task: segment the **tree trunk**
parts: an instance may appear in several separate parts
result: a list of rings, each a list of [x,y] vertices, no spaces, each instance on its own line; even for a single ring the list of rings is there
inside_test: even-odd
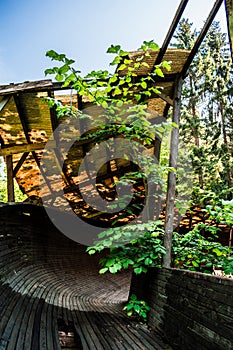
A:
[[[194,142],[195,146],[199,149],[200,148],[200,144],[199,131],[197,126],[193,126],[192,130],[193,132]],[[192,98],[191,97],[190,102],[193,119],[193,120],[196,124],[197,118],[196,109],[196,105],[194,99]],[[199,185],[202,190],[204,188],[204,184],[202,168],[201,167],[198,171],[198,175]],[[194,88],[193,85],[193,80],[191,75],[190,77],[190,86],[192,93]],[[200,151],[197,152],[200,154]]]
[[[226,148],[227,154],[229,154],[229,147],[227,138],[226,125],[224,111],[223,101],[222,101],[220,97],[219,107],[220,115],[221,115],[222,125],[223,141]],[[226,164],[227,177],[228,187],[229,188],[233,187],[232,186],[231,172],[229,166],[229,164]],[[220,94],[220,91],[219,92]]]
[[[172,237],[173,232],[174,212],[175,201],[176,181],[176,172],[169,172],[168,178],[168,182],[166,202],[165,232],[164,239],[164,246],[166,250],[166,253],[163,258],[163,267],[167,268],[171,266]],[[179,140],[180,111],[181,101],[181,97],[182,85],[183,81],[182,77],[178,77],[175,84],[174,100],[173,111],[173,115],[172,120],[177,124],[177,128],[173,128],[171,134],[170,155],[169,166],[177,169],[178,150]]]
[[[14,186],[14,181],[13,168],[13,164],[12,155],[8,155],[7,157],[6,155],[6,160],[7,178],[7,186],[8,202],[13,202],[15,201]]]

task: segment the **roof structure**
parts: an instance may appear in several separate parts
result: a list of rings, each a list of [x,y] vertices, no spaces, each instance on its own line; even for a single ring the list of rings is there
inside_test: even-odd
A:
[[[81,180],[77,175],[77,169],[85,153],[90,147],[90,141],[84,142],[77,142],[68,154],[63,154],[61,145],[54,139],[53,134],[60,122],[64,123],[64,119],[58,120],[54,108],[49,108],[47,103],[43,102],[45,97],[53,97],[55,93],[62,89],[62,84],[47,80],[33,82],[26,82],[4,86],[0,86],[0,156],[6,157],[8,177],[8,201],[14,201],[13,178],[15,177],[22,191],[30,197],[35,196],[41,199],[41,190],[45,191],[46,195],[59,197],[61,193],[61,187],[58,191],[56,176],[52,180],[50,175],[46,174],[40,166],[41,155],[46,144],[51,151],[50,157],[59,165],[63,180],[62,185],[62,193],[70,202],[82,205],[83,203],[76,191],[80,182],[87,181],[90,174],[83,175]],[[148,67],[140,68],[137,74],[146,76],[153,68],[163,60],[172,61],[172,68],[170,72],[165,72],[164,78],[157,78],[156,85],[163,88],[163,93],[158,96],[153,96],[149,99],[148,106],[153,112],[153,118],[160,116],[166,117],[169,109],[173,104],[175,87],[176,87],[177,77],[184,77],[206,33],[221,5],[223,0],[216,1],[192,50],[188,51],[167,48],[187,4],[189,0],[182,0],[178,8],[163,44],[159,51],[151,53],[151,57],[147,61]],[[98,108],[92,106],[80,96],[72,95],[72,104],[80,109],[87,109],[90,114],[95,115],[99,113]],[[116,164],[102,170],[102,179],[106,182],[109,178],[122,173],[122,164]],[[232,36],[232,0],[226,1],[229,27]],[[71,132],[79,137],[82,133],[83,128],[81,124],[74,129],[67,120],[67,132]],[[58,98],[64,104],[70,104],[70,95],[65,95],[60,94]],[[131,52],[129,58],[136,59],[140,52]],[[158,152],[156,144],[156,136],[154,153]],[[124,75],[125,71],[120,71],[119,76]],[[123,164],[127,168],[130,164]],[[60,201],[56,206],[60,207]],[[91,212],[91,216],[97,214]],[[90,212],[84,214],[90,215]],[[106,187],[103,191],[107,191]]]
[[[55,129],[62,122],[64,127],[64,118],[58,120],[54,108],[50,109],[44,98],[52,96],[58,91],[59,95],[55,97],[65,104],[70,104],[70,95],[62,95],[62,84],[54,83],[50,80],[44,80],[35,82],[28,82],[0,87],[0,112],[1,144],[0,155],[4,156],[12,160],[13,175],[16,179],[21,189],[30,197],[32,196],[41,197],[41,190],[46,188],[48,196],[59,196],[57,183],[56,179],[52,180],[48,175],[42,174],[45,180],[44,184],[41,184],[40,179],[41,172],[40,163],[41,156],[47,142],[47,146],[52,150],[52,158],[56,157],[56,162],[66,166],[61,166],[62,175],[64,180],[62,186],[66,192],[66,196],[73,202],[80,202],[80,197],[74,196],[74,190],[80,183],[80,178],[76,177],[75,170],[80,164],[86,149],[88,149],[93,141],[81,142],[77,141],[68,156],[62,153],[61,147],[58,146],[57,141],[52,136]],[[181,73],[184,65],[189,55],[189,51],[172,49],[169,49],[164,56],[164,60],[172,61],[172,67],[171,71],[165,73],[165,78],[159,78],[155,85],[163,88],[163,94],[156,96],[156,95],[149,99],[148,106],[152,113],[153,118],[160,116],[166,116],[168,111],[169,106],[173,104],[174,85],[177,74]],[[96,115],[101,111],[98,108],[79,96],[72,94],[72,104],[80,109],[87,109],[89,114]],[[158,56],[158,52],[154,52],[148,60],[148,68],[136,72],[140,76],[147,75],[154,65]],[[76,134],[78,138],[82,132],[82,125],[77,124],[75,128],[69,126],[69,118],[67,118],[67,133],[72,131],[72,135]],[[118,167],[109,172],[107,170],[102,174],[104,178],[114,176],[122,169],[118,163]],[[137,53],[131,53],[132,58],[136,58]],[[88,179],[84,175],[83,182]],[[124,70],[119,74],[124,75]],[[50,181],[46,181],[47,176]]]

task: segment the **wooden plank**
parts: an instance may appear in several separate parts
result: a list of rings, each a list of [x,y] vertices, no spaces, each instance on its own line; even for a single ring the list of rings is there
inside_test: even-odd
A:
[[[42,80],[30,82],[26,82],[14,84],[14,83],[8,85],[2,86],[0,86],[0,96],[3,95],[8,95],[13,94],[19,92],[45,91],[53,88],[52,80],[48,79],[50,80]]]
[[[56,147],[56,141],[52,140],[51,141],[39,143],[26,144],[18,145],[5,145],[3,149],[2,147],[0,150],[0,156],[9,156],[15,154],[22,153],[31,152],[39,150],[43,150],[45,147],[51,149],[57,148]]]
[[[8,202],[13,202],[15,201],[14,188],[14,181],[13,170],[13,166],[12,155],[8,155],[6,158],[6,162],[7,176],[7,186]]]

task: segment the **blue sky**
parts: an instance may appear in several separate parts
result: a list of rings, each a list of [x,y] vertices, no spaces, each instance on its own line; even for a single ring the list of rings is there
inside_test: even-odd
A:
[[[101,0],[97,1],[89,0],[0,0],[0,84],[16,83],[23,81],[45,79],[44,70],[52,66],[51,61],[44,56],[47,50],[53,49],[61,53],[66,53],[68,57],[75,59],[77,67],[85,74],[93,69],[106,69],[112,57],[105,53],[110,44],[119,44],[126,50],[136,50],[144,40],[154,39],[158,44],[162,43],[180,1],[176,0],[123,0],[114,1]],[[215,1],[216,0],[191,0],[183,17],[189,17],[197,29],[201,27]],[[221,21],[224,31],[226,31],[226,19],[224,5],[215,19]]]

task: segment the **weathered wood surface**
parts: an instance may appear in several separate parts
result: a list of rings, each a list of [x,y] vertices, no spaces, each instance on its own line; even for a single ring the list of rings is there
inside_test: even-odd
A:
[[[126,272],[115,275],[98,275],[98,257],[88,255],[83,252],[86,248],[70,240],[57,231],[48,219],[43,208],[26,204],[13,204],[0,206],[0,346],[0,350],[59,350],[58,318],[72,323],[81,341],[83,350],[124,350],[145,350],[166,349],[167,347],[155,333],[148,330],[145,326],[132,323],[122,312],[122,305],[127,299],[130,286],[131,274]]]
[[[44,150],[45,146],[52,148],[50,149],[56,148],[56,142],[54,141],[47,141],[49,142],[36,143],[20,145],[13,145],[0,149],[0,156],[6,157],[5,156],[17,154],[30,152],[40,150]]]
[[[229,278],[223,278],[205,274],[188,271],[171,269],[151,269],[147,277],[148,293],[144,294],[151,307],[151,311],[149,317],[149,325],[160,332],[172,346],[175,350],[232,350],[233,346],[233,280]],[[142,285],[135,276],[131,288],[134,293],[142,293]]]
[[[14,83],[7,85],[0,86],[0,96],[12,94],[19,92],[39,91],[45,91],[49,89],[52,89],[53,87],[52,81],[49,79],[47,80],[42,80],[30,82],[28,81],[14,84]]]

